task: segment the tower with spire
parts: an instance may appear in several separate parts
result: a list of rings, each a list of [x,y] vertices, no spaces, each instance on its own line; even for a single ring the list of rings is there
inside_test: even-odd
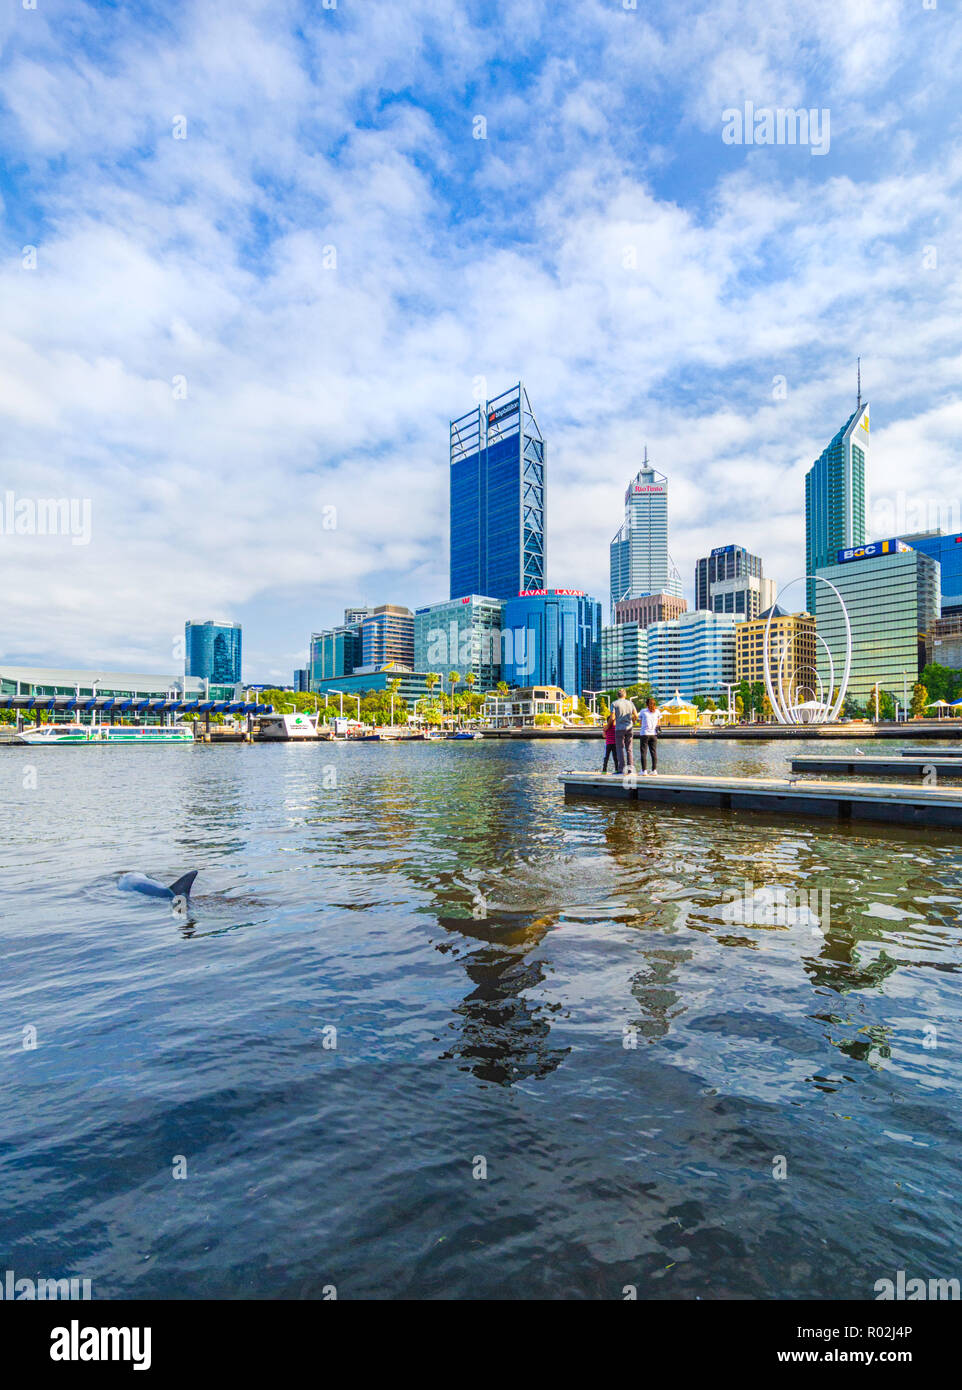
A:
[[[869,441],[869,405],[862,400],[860,362],[857,358],[857,395],[856,408],[813,464],[805,480],[807,604],[809,612],[816,615],[819,587],[813,577],[819,567],[835,563],[838,550],[865,543],[866,490],[865,483]]]
[[[649,463],[647,445],[645,445],[641,469],[628,485],[625,494],[624,521],[610,543],[610,602],[613,616],[616,602],[662,593],[682,598],[682,580],[668,553],[668,478]]]

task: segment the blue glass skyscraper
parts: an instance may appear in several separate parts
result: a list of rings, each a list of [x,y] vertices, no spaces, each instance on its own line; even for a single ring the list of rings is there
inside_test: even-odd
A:
[[[522,382],[450,424],[450,598],[476,594],[505,599],[516,597],[521,590],[544,588],[546,568],[545,519],[546,483],[545,443]]]
[[[241,683],[241,647],[242,629],[239,623],[188,620],[185,625],[185,675],[208,680],[211,684],[224,685]]]
[[[813,577],[819,568],[834,564],[838,550],[861,545],[865,542],[865,467],[869,441],[869,407],[861,401],[860,386],[857,407],[812,466],[805,478],[807,604],[809,613],[816,613],[816,582]]]
[[[502,673],[507,684],[523,688],[535,685],[553,685],[562,688],[568,695],[579,696],[585,691],[601,689],[601,603],[582,591],[549,589],[521,594],[504,603],[503,623],[505,655]]]
[[[962,533],[956,532],[948,535],[926,533],[902,536],[903,540],[913,548],[939,561],[941,577],[941,613],[943,617],[962,613]]]

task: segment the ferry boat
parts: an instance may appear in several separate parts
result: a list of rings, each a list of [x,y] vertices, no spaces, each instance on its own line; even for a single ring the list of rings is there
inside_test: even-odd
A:
[[[302,713],[276,713],[257,717],[257,736],[258,740],[283,741],[306,739],[316,739],[318,736],[315,716]]]
[[[193,728],[188,724],[160,725],[148,725],[53,723],[21,731],[17,737],[19,742],[35,746],[69,744],[107,743],[112,744],[144,743],[157,744],[180,743],[194,743]]]

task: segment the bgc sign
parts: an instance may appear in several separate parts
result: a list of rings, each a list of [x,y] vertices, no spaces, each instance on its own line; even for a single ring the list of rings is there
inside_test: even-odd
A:
[[[837,563],[840,564],[889,554],[909,552],[912,548],[896,537],[868,544],[858,547],[845,549],[837,551]]]

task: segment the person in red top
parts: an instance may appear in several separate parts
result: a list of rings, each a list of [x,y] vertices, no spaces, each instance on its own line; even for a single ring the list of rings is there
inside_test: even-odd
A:
[[[602,770],[603,773],[607,772],[609,757],[617,762],[616,748],[616,732],[615,717],[613,713],[609,713],[604,726],[605,753]]]

